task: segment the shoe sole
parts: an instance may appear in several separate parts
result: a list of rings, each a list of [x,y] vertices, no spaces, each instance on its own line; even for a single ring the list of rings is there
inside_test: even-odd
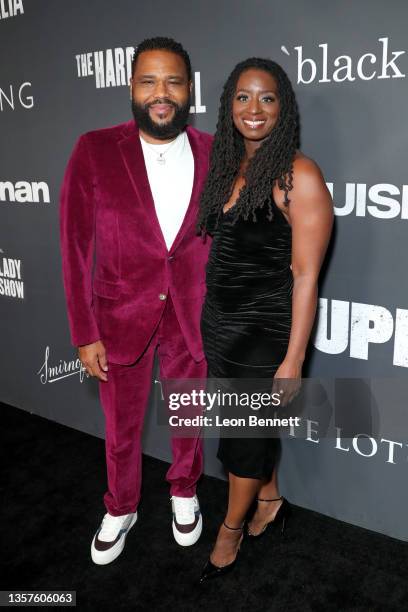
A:
[[[198,540],[202,532],[202,517],[201,512],[196,526],[192,532],[185,534],[181,533],[177,530],[173,521],[172,527],[173,529],[173,534],[176,542],[181,546],[187,547],[195,544]]]
[[[125,544],[126,538],[130,530],[136,522],[138,517],[136,512],[126,532],[122,536],[118,542],[111,548],[106,551],[100,551],[96,550],[94,545],[95,543],[96,534],[94,537],[91,546],[91,557],[93,562],[98,565],[106,565],[110,563],[116,559],[120,555],[124,548]]]

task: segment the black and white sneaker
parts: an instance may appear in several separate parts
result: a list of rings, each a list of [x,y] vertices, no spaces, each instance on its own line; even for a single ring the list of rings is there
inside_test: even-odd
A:
[[[179,545],[184,546],[190,546],[196,543],[200,536],[202,531],[202,517],[197,496],[187,498],[175,496],[171,496],[173,520],[172,526],[174,538]]]
[[[125,540],[128,532],[135,523],[137,519],[137,512],[119,516],[113,516],[108,513],[104,516],[102,522],[93,539],[91,547],[91,555],[93,562],[99,565],[104,565],[110,563],[120,555],[125,545]]]

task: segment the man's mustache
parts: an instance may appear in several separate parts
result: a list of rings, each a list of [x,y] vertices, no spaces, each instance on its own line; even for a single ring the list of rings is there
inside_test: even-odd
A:
[[[179,107],[176,103],[168,98],[158,98],[156,99],[150,103],[145,105],[146,109],[150,108],[155,105],[160,104],[167,104],[172,106],[176,109],[180,108]]]

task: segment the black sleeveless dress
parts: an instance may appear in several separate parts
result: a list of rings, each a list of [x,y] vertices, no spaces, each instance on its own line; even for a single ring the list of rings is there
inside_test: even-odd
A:
[[[291,310],[293,279],[291,268],[291,227],[275,203],[271,198],[272,220],[268,219],[268,205],[256,211],[256,220],[239,218],[233,223],[235,216],[234,206],[222,215],[217,228],[208,230],[213,239],[206,271],[207,292],[202,314],[201,329],[210,378],[255,379],[267,378],[271,380],[286,354],[291,326]],[[255,478],[269,478],[273,470],[279,448],[279,441],[275,438],[220,438],[218,457],[228,471],[237,476]]]

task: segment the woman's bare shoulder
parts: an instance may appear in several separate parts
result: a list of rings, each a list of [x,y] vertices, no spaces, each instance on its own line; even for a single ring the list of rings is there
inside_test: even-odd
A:
[[[294,176],[303,176],[308,175],[312,177],[316,177],[317,176],[321,177],[322,175],[321,171],[317,163],[311,158],[307,156],[301,151],[297,149],[293,162],[293,170]]]

